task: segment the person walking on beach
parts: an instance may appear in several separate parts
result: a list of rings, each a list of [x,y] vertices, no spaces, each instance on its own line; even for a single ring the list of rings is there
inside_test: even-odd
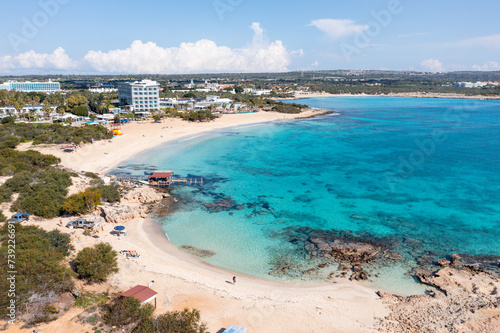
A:
[[[236,282],[236,278],[237,277],[233,276],[233,284],[237,283]]]

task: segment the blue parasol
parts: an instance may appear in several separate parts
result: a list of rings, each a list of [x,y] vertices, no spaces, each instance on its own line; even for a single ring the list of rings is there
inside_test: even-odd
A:
[[[117,226],[113,229],[117,231],[121,231],[125,230],[125,226]]]

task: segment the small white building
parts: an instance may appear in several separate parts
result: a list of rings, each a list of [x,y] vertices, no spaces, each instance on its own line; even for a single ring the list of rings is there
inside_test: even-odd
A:
[[[454,83],[454,87],[458,87],[473,88],[480,88],[485,86],[488,84],[485,82],[474,82],[476,83],[468,82],[456,82],[458,83]]]
[[[34,110],[35,114],[42,116],[44,115],[44,113],[43,109],[44,105],[30,105],[26,104],[23,108],[20,113],[28,113],[32,110]],[[7,115],[19,115],[18,111],[12,106],[7,106],[5,107],[0,107],[0,113]],[[52,105],[50,113],[52,113],[56,112],[57,106],[58,105]]]

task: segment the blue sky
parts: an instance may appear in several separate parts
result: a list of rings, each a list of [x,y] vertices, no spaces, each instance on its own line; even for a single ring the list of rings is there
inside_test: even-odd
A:
[[[182,1],[132,0],[24,0],[2,2],[0,13],[0,74],[59,73],[167,73],[254,72],[324,69],[375,69],[441,71],[468,70],[500,70],[500,2],[496,0],[471,1],[389,0],[324,1],[198,0]]]

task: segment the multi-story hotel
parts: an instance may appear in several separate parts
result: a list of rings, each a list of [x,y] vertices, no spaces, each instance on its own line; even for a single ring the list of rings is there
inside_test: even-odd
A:
[[[40,92],[51,93],[55,92],[60,91],[60,83],[51,81],[45,82],[26,82],[8,81],[0,85],[0,89],[9,90],[13,90],[23,92]]]
[[[118,89],[118,95],[120,103],[133,106],[135,113],[147,113],[153,110],[159,110],[159,83],[151,80],[141,80],[143,81],[130,82],[119,84]]]

